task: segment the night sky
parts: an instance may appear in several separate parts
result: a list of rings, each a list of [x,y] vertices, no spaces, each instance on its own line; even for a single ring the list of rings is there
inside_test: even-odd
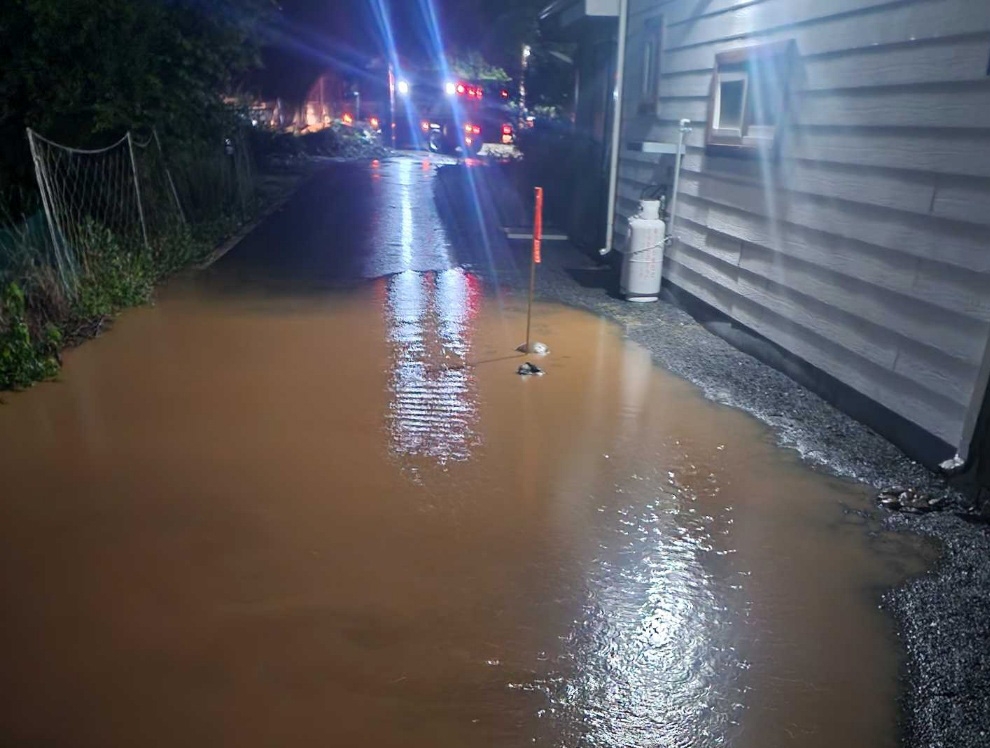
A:
[[[389,27],[400,58],[415,64],[429,62],[436,58],[436,46],[431,40],[430,24],[427,20],[431,5],[438,20],[445,50],[449,53],[481,52],[492,63],[510,66],[515,58],[515,30],[520,8],[537,8],[547,0],[281,0],[281,10],[266,32],[265,69],[259,81],[265,95],[299,96],[322,70],[331,67],[359,67],[373,57],[387,54],[385,39]]]

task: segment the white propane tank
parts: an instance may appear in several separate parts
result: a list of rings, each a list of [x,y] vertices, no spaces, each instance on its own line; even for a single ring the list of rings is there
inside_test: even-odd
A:
[[[658,300],[662,277],[662,267],[665,244],[665,222],[660,218],[661,200],[641,200],[638,214],[629,219],[628,231],[621,272],[620,291],[629,302],[652,302]]]

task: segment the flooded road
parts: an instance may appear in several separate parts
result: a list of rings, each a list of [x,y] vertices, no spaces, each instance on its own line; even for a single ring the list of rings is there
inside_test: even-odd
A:
[[[872,506],[867,489],[809,471],[752,418],[702,399],[691,386],[653,367],[648,354],[597,317],[556,306],[538,305],[535,337],[551,345],[544,378],[516,377],[525,307],[519,296],[488,293],[451,251],[418,267],[402,267],[421,229],[403,219],[400,189],[390,274],[346,290],[273,291],[220,268],[228,283],[199,279],[173,282],[156,306],[124,314],[110,334],[70,352],[60,381],[9,397],[0,411],[0,687],[0,744],[22,746],[684,746],[877,748],[896,745],[898,651],[890,622],[878,606],[880,590],[922,569],[930,554],[902,538],[871,533],[856,511]],[[373,260],[347,260],[358,274]]]

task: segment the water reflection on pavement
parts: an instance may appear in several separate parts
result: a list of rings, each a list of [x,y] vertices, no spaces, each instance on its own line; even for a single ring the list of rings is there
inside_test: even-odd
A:
[[[389,387],[392,397],[388,419],[392,436],[392,448],[397,454],[428,456],[442,464],[450,460],[468,460],[478,440],[477,422],[478,416],[475,380],[467,368],[472,342],[472,323],[479,310],[481,288],[479,280],[458,268],[437,273],[421,274],[406,271],[382,280],[387,299],[385,305],[388,340],[392,343],[393,357]]]

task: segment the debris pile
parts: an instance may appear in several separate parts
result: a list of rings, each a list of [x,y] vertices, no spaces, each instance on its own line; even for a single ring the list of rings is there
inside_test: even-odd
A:
[[[517,373],[521,376],[542,376],[545,372],[540,368],[530,362],[526,362],[517,368]]]
[[[945,505],[945,499],[918,492],[914,489],[896,486],[882,490],[878,496],[878,501],[881,506],[890,510],[916,514],[926,513],[940,509]]]

